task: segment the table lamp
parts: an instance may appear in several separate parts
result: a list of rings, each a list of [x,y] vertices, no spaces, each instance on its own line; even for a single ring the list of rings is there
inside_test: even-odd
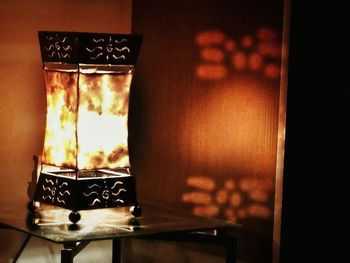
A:
[[[33,207],[37,207],[41,202],[71,210],[69,220],[75,224],[80,220],[79,210],[119,207],[130,207],[131,214],[135,216],[141,216],[141,210],[136,197],[135,179],[131,172],[128,147],[128,117],[130,88],[136,62],[143,36],[137,35],[101,33],[66,32],[58,32],[38,31],[45,80],[47,108],[46,115],[46,124],[42,155],[40,156],[38,177],[32,196]]]

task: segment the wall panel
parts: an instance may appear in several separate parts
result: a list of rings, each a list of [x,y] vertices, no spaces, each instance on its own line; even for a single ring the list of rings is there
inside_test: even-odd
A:
[[[240,246],[240,258],[249,262],[271,262],[272,254],[277,150],[279,121],[283,22],[283,1],[153,1],[134,1],[132,32],[143,34],[144,40],[135,76],[130,127],[133,131],[131,139],[131,150],[133,165],[137,178],[141,198],[164,204],[189,213],[220,218],[243,224]]]

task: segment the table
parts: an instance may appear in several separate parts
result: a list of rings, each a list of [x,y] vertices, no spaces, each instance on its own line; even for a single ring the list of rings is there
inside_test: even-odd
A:
[[[141,217],[135,218],[124,208],[80,211],[82,218],[77,225],[73,225],[68,219],[69,210],[59,208],[45,205],[41,206],[37,213],[32,213],[27,209],[26,205],[10,205],[0,208],[0,228],[7,229],[11,229],[24,232],[27,236],[22,244],[18,249],[13,262],[17,261],[30,238],[33,236],[62,245],[61,254],[61,263],[73,263],[74,257],[86,247],[90,242],[100,240],[112,240],[112,263],[121,263],[121,239],[128,237],[147,239],[186,242],[196,242],[222,245],[226,247],[226,263],[236,262],[236,252],[237,236],[239,231],[240,225],[217,219],[200,217],[177,213],[168,208],[149,202],[141,202],[143,212]]]

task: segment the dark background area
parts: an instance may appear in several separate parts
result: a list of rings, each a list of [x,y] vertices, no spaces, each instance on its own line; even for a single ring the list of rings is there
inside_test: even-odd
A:
[[[282,221],[281,262],[343,262],[345,253],[345,243],[342,239],[346,238],[345,232],[348,228],[346,196],[348,191],[344,178],[350,174],[346,164],[349,158],[348,149],[348,130],[346,126],[349,121],[348,115],[349,95],[348,86],[349,52],[348,27],[345,23],[348,19],[346,12],[345,4],[339,1],[292,1],[291,10],[289,73],[288,87],[284,187]]]

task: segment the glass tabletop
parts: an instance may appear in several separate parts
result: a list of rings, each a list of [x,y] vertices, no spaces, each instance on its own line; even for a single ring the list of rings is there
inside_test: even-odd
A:
[[[179,232],[187,232],[216,230],[220,229],[229,231],[233,234],[239,229],[240,225],[231,223],[226,221],[212,218],[207,218],[181,214],[153,203],[147,202],[141,202],[142,216],[137,218],[133,217],[125,208],[111,209],[102,209],[79,211],[81,215],[81,219],[76,225],[72,225],[68,218],[70,210],[44,205],[41,206],[37,213],[30,213],[26,206],[6,206],[0,208],[0,223],[3,227],[10,228],[57,243],[63,244],[65,243],[119,238],[126,237],[147,236],[157,234],[163,234]]]

